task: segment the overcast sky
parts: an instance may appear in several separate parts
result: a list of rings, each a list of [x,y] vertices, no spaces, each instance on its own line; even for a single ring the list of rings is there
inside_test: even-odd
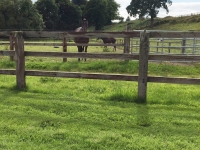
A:
[[[167,15],[166,12],[164,9],[160,9],[159,12],[158,17],[173,16],[190,15],[191,13],[196,14],[200,14],[200,0],[172,0],[172,4],[173,5],[169,6],[169,12]],[[128,16],[129,16],[126,10],[126,7],[130,4],[131,0],[115,0],[121,7],[119,9],[120,16],[124,17],[125,20]],[[38,0],[32,0],[34,2]],[[130,18],[133,19],[135,18]]]
[[[173,16],[190,15],[192,13],[196,13],[200,14],[200,0],[172,0],[172,5],[167,8],[169,8],[169,12],[170,13],[166,14],[166,10],[162,9],[159,10],[158,17]],[[126,7],[130,4],[131,0],[115,0],[117,3],[121,5],[120,9],[119,10],[120,15],[124,17],[126,19],[128,16],[126,9]]]

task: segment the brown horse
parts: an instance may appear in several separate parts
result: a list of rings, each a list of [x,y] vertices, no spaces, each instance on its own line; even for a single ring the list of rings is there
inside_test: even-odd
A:
[[[101,39],[102,39],[104,44],[110,43],[115,44],[116,43],[116,39],[114,38],[99,38],[96,40]],[[116,47],[115,45],[113,51],[116,51]],[[105,47],[107,47],[106,45]]]
[[[80,44],[80,43],[84,44],[88,44],[89,42],[89,38],[83,37],[75,37],[74,40],[74,42]],[[82,27],[78,27],[75,31],[76,32],[87,32],[87,24],[88,24],[85,18],[84,20],[83,18]],[[87,50],[88,46],[82,46],[77,46],[78,48],[78,52],[87,52]],[[80,58],[78,58],[78,61],[80,61]],[[85,51],[84,48],[84,47],[85,47]],[[86,57],[85,60],[86,62]]]

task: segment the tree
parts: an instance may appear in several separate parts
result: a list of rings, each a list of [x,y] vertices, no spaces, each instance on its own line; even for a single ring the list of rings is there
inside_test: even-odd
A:
[[[43,29],[44,25],[42,18],[37,9],[33,5],[31,0],[1,0],[0,5],[0,19],[1,23],[0,27],[3,29],[11,29],[16,30],[23,29],[21,30],[28,29]]]
[[[69,2],[61,2],[57,4],[59,9],[58,10],[58,18],[59,16],[58,26],[60,30],[73,30],[77,27],[80,26],[81,16],[81,11],[79,7]]]
[[[119,16],[118,10],[119,6],[120,5],[116,3],[115,0],[91,0],[89,1],[88,1],[85,7],[84,14],[83,12],[85,18],[89,21],[89,25],[94,25],[96,30],[100,30],[106,25],[111,24],[111,21],[118,18]]]
[[[112,20],[114,20],[118,18],[119,18],[119,14],[118,9],[120,6],[119,4],[114,1],[116,0],[108,0],[106,1],[107,3],[106,8],[107,12],[106,15],[107,13],[106,18],[106,25],[110,25],[112,22]]]
[[[78,6],[82,5],[86,5],[87,1],[88,0],[72,0],[72,3],[75,5],[80,5]]]
[[[140,18],[144,16],[150,16],[151,20],[151,27],[153,27],[154,18],[156,18],[160,8],[164,8],[168,14],[169,10],[168,9],[168,4],[169,6],[173,3],[172,2],[171,0],[132,0],[129,6],[128,5],[126,9],[128,13],[129,15],[130,13],[130,16],[136,17],[136,15],[139,15],[139,19]]]
[[[119,23],[123,23],[124,21],[124,17],[119,17],[118,20],[119,18]]]
[[[19,1],[19,3],[18,14],[16,18],[17,18],[18,22],[18,27],[21,29],[38,29],[40,30],[44,28],[44,23],[42,17],[32,3],[32,1],[30,0],[23,0]]]
[[[43,20],[45,23],[45,29],[55,29],[57,27],[58,17],[58,8],[55,2],[55,0],[39,0],[35,2],[35,5],[40,14],[43,16]]]
[[[85,9],[86,3],[87,5],[88,0],[74,0],[70,1],[73,2],[71,3],[77,6],[81,9],[81,14],[83,20],[84,16],[83,18],[83,12]]]
[[[104,0],[90,0],[87,4],[85,8],[85,10],[84,15],[89,22],[89,24],[93,25],[95,26],[95,30],[101,30],[105,24],[106,20],[106,1]]]
[[[79,26],[79,23],[81,19],[81,10],[75,5],[70,2],[70,0],[38,0],[35,4],[40,13],[41,14],[43,15],[43,19],[45,23],[46,28],[44,29],[69,30],[74,30],[75,28],[75,27]]]

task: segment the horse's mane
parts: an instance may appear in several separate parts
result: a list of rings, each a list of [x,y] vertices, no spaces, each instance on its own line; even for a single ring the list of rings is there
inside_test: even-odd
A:
[[[83,27],[79,27],[75,29],[75,32],[86,32],[88,31],[83,28]]]
[[[83,31],[83,28],[81,27],[79,27],[75,29],[75,32],[79,32]]]

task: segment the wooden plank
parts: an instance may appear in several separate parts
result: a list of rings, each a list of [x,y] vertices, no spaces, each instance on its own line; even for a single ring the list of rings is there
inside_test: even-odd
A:
[[[59,32],[51,31],[53,32],[45,31],[24,31],[23,34],[24,37],[27,38],[60,38],[62,39],[64,37],[70,38],[79,37],[87,37],[91,38],[104,37],[116,37],[120,38],[131,37],[137,37],[141,34],[138,32],[73,32]]]
[[[9,45],[11,43],[9,42],[1,42],[0,45]]]
[[[84,44],[78,43],[69,43],[68,46],[103,46],[101,47],[108,46],[124,46],[124,44],[108,44],[110,43],[105,44],[101,43],[103,44],[96,43],[92,43],[86,44],[82,43]]]
[[[96,43],[92,43],[86,44],[82,43],[84,44],[78,43],[68,43],[67,46],[124,46],[124,44],[104,44],[102,43],[103,44]],[[26,43],[23,45],[27,45],[40,46],[63,46],[63,43]]]
[[[88,73],[72,72],[66,72],[50,71],[39,71],[31,70],[27,70],[26,72],[25,70],[25,75],[28,76],[40,76],[57,77],[74,78],[90,79],[94,79],[109,80],[117,80],[132,81],[136,81],[138,80],[138,76],[129,75],[115,74],[108,74],[92,73]]]
[[[168,83],[179,84],[193,84],[200,85],[200,78],[185,78],[169,77],[162,77],[148,76],[148,82],[164,83]]]
[[[150,60],[155,60],[170,61],[200,61],[200,55],[170,55],[172,54],[166,55],[160,55],[158,54],[154,55],[150,54],[148,58]]]
[[[0,69],[0,74],[12,75],[16,75],[16,70],[10,69]]]
[[[136,81],[138,80],[138,76],[131,75],[113,74],[107,74],[91,73],[87,73],[69,72],[43,71],[27,70],[29,71],[25,71],[25,75],[28,76],[40,76],[57,77],[74,78],[93,79],[112,80],[117,80],[132,81]],[[189,84],[200,85],[200,78],[186,78],[170,77],[152,76],[148,76],[147,82],[161,83],[165,83],[180,84]],[[16,75],[16,70],[10,69],[0,69],[0,74],[12,75]]]
[[[26,87],[25,74],[25,64],[24,49],[24,43],[23,45],[24,41],[23,36],[21,32],[18,32],[15,37],[15,46],[16,62],[16,77],[17,87],[20,88],[24,88]]]
[[[0,55],[5,56],[15,56],[15,51],[1,50],[0,51]]]
[[[87,58],[110,59],[124,59],[135,60],[139,60],[139,54],[113,54],[109,53],[105,54],[85,53],[73,53],[51,52],[43,52],[29,51],[25,51],[25,56],[29,56],[46,57],[59,57],[63,58],[63,56],[74,58],[82,57]],[[172,61],[200,61],[200,55],[174,55],[168,54],[170,55],[158,54],[149,54],[148,60],[155,60]],[[4,51],[0,51],[0,55],[3,56],[14,56],[16,52],[12,51],[2,50]]]
[[[140,102],[144,103],[146,102],[147,92],[147,83],[148,67],[148,61],[149,45],[149,33],[146,33],[146,31],[142,32],[141,33],[140,40],[140,44],[139,61],[139,69],[138,86],[138,97],[140,100]]]
[[[105,53],[104,54],[100,53],[78,53],[62,52],[41,52],[25,51],[25,56],[29,56],[46,57],[58,57],[65,58],[63,57],[68,58],[68,57],[71,58],[86,58],[103,59],[122,59],[133,60],[137,60],[139,59],[139,55],[137,54],[127,54]]]
[[[156,45],[158,46],[150,46],[150,48],[168,48],[175,49],[188,48],[199,48],[200,46],[160,46]],[[134,44],[133,46],[135,46]],[[158,43],[159,43],[159,42],[158,41]],[[136,46],[137,46],[137,45],[136,44]]]
[[[36,43],[31,42],[27,42],[23,44],[25,45],[38,46],[63,46],[63,43],[56,43],[50,42],[52,43],[47,42],[43,43],[40,42]]]
[[[14,32],[12,31],[0,31],[0,38],[9,38],[9,36],[14,34]]]
[[[61,38],[66,37],[73,38],[79,36],[86,36],[90,38],[105,37],[118,37],[123,38],[130,37],[139,37],[140,35],[140,31],[134,30],[136,31],[128,32],[80,32],[66,32],[48,31],[23,31],[23,36],[27,38]],[[200,36],[200,32],[194,31],[183,32],[181,31],[156,31],[152,30],[147,32],[151,33],[150,34],[150,38],[186,38],[184,37],[191,38],[199,38]],[[4,37],[2,38],[8,37],[12,34],[15,33],[22,32],[20,31],[0,31],[0,37]]]
[[[200,36],[200,32],[192,32],[194,31],[190,32],[174,31],[150,31],[150,38],[199,38]]]

